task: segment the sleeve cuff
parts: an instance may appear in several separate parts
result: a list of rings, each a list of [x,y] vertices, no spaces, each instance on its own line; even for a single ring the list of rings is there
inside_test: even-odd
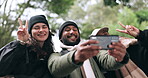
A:
[[[74,55],[76,51],[72,51],[74,52],[69,52],[70,54],[70,58],[72,58],[68,61],[71,63],[75,66],[79,66],[83,65],[83,62],[81,62],[77,64],[75,63],[74,59]]]
[[[124,60],[119,63],[123,64],[127,64],[129,60],[129,54],[127,52],[123,59]]]

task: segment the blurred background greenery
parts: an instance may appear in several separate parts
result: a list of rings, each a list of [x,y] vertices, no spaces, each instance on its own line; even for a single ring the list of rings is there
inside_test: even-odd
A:
[[[26,19],[31,16],[32,16],[36,15],[31,13],[31,12],[40,9],[48,19],[52,32],[56,34],[58,33],[57,31],[59,27],[64,21],[68,20],[72,20],[76,22],[78,24],[81,31],[81,36],[83,39],[87,39],[88,37],[95,28],[108,27],[110,28],[109,32],[113,35],[118,35],[126,37],[132,37],[125,34],[120,33],[115,30],[116,29],[124,29],[117,23],[120,22],[126,25],[132,25],[142,30],[148,28],[148,1],[146,0],[0,0],[0,47],[4,46],[4,45],[13,40],[16,39],[16,36],[12,35],[13,32],[17,30],[19,24],[18,23],[18,18],[20,18],[25,22]]]

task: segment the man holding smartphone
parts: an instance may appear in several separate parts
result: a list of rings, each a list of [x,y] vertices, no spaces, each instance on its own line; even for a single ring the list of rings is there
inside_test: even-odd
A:
[[[48,64],[49,69],[52,75],[57,78],[65,77],[68,78],[104,78],[103,72],[107,71],[108,70],[113,70],[117,69],[121,67],[128,62],[129,58],[126,52],[126,48],[119,42],[115,42],[111,45],[108,46],[111,48],[115,48],[112,50],[107,50],[109,51],[103,50],[105,51],[100,51],[101,47],[100,46],[92,45],[89,44],[98,44],[99,42],[100,41],[92,40],[85,41],[81,43],[80,42],[80,34],[79,29],[76,23],[72,21],[66,21],[66,22],[62,24],[59,30],[59,38],[61,42],[62,46],[61,45],[62,50],[61,53],[54,53],[49,57]],[[85,68],[86,64],[89,68],[90,66],[90,71],[86,69]],[[86,70],[89,71],[89,74],[87,74]],[[95,56],[97,58],[92,58]]]

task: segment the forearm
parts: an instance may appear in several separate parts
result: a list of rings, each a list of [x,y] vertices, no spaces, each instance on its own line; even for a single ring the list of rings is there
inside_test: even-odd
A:
[[[52,75],[56,77],[64,77],[68,75],[73,71],[80,66],[82,65],[80,64],[81,65],[74,64],[72,59],[74,54],[74,52],[70,52],[62,56],[59,56],[61,55],[57,53],[53,53],[49,58],[48,63],[48,67]]]
[[[101,67],[104,69],[102,70],[106,70],[105,71],[118,69],[128,62],[128,60],[123,59],[123,61],[121,62],[117,62],[113,56],[109,55],[108,54],[106,51],[101,52],[103,51],[101,51],[97,56],[97,58]],[[127,59],[129,59],[128,57]]]

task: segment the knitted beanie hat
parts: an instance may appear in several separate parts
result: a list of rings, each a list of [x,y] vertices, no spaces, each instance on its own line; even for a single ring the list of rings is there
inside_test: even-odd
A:
[[[70,25],[75,26],[78,30],[79,35],[80,34],[79,29],[76,23],[75,23],[71,21],[67,21],[63,23],[59,29],[59,38],[60,40],[64,29],[64,28]]]
[[[28,31],[30,35],[31,33],[31,31],[34,24],[39,23],[45,23],[48,27],[49,29],[49,26],[48,21],[47,21],[45,16],[43,15],[38,15],[31,17],[29,21],[28,27]]]

